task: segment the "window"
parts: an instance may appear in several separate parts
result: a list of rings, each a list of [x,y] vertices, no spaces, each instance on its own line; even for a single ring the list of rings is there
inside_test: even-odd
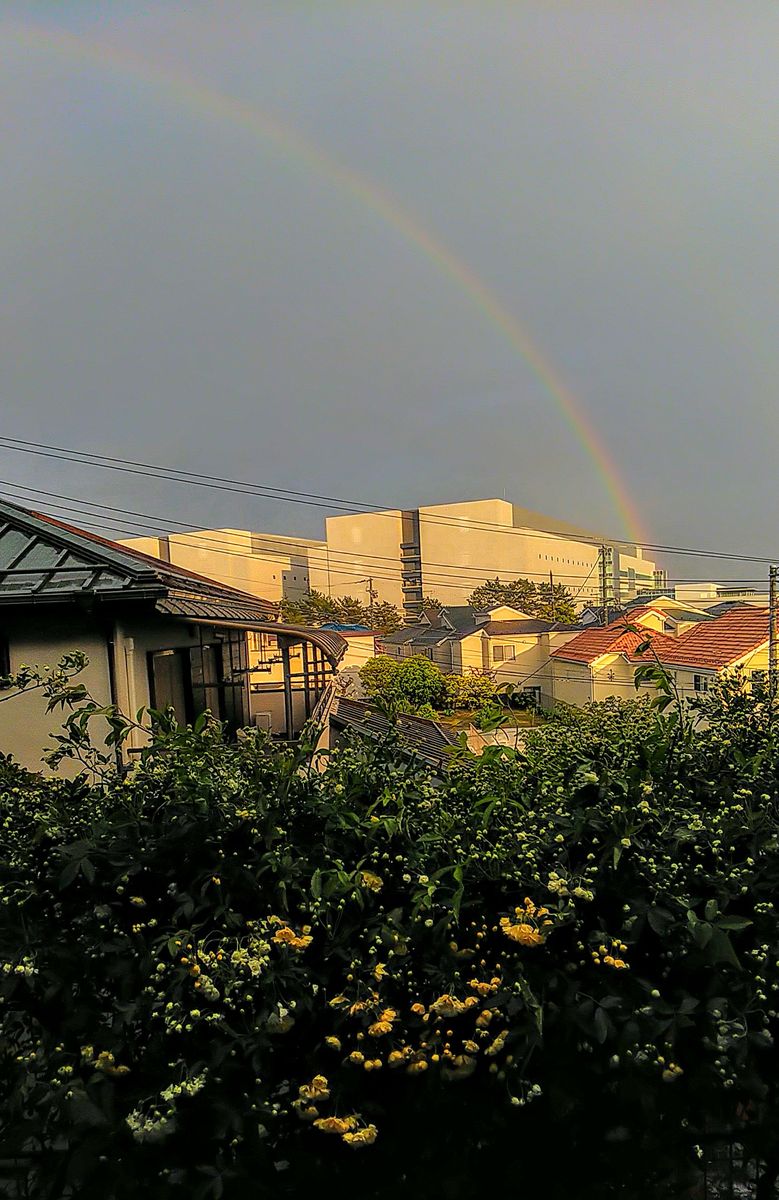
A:
[[[511,645],[499,644],[493,645],[492,657],[495,662],[509,661],[515,659],[515,647]]]
[[[696,673],[693,678],[693,684],[695,692],[708,692],[709,682],[707,677]]]

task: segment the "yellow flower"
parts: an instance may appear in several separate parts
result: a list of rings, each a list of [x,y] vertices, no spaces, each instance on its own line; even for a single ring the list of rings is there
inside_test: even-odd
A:
[[[441,1067],[441,1077],[447,1081],[454,1081],[466,1078],[475,1072],[476,1065],[476,1059],[466,1055],[459,1055],[451,1058],[450,1063]]]
[[[388,1057],[388,1064],[392,1069],[401,1065],[408,1059],[411,1052],[409,1047],[405,1047],[402,1049],[398,1049],[391,1051]]]
[[[379,1018],[382,1021],[392,1022],[396,1019],[398,1015],[397,1011],[391,1008],[387,1008],[382,1011]]]
[[[304,950],[311,944],[312,936],[299,935],[287,926],[281,926],[273,935],[273,942],[278,945],[285,945],[294,950]]]
[[[480,1014],[475,1023],[477,1027],[483,1029],[487,1027],[492,1019],[493,1015],[492,1011],[488,1009],[484,1009]]]
[[[466,1005],[457,998],[450,994],[442,994],[430,1007],[430,1012],[443,1017],[450,1017],[460,1015],[465,1009]]]
[[[480,996],[486,996],[497,990],[497,987],[493,984],[473,979],[469,981],[468,986]]]
[[[485,1055],[489,1057],[494,1057],[503,1049],[508,1034],[508,1030],[503,1030],[484,1051]]]
[[[668,1066],[662,1073],[662,1079],[667,1082],[675,1081],[683,1072],[683,1069],[673,1062],[669,1062]]]
[[[374,892],[379,892],[383,887],[383,881],[381,877],[370,871],[362,871],[360,877],[363,886]]]
[[[299,1087],[299,1095],[303,1100],[319,1101],[328,1099],[330,1092],[327,1078],[321,1075],[316,1075],[309,1084],[304,1084]]]
[[[137,907],[146,907],[146,902],[144,898],[140,896],[132,896],[129,898],[131,904]]]
[[[524,923],[512,924],[507,916],[500,919],[501,931],[513,941],[525,946],[536,946],[543,943],[545,939],[543,935],[530,924]]]
[[[346,1132],[342,1134],[342,1141],[353,1148],[358,1148],[371,1145],[376,1141],[377,1135],[377,1129],[375,1125],[371,1124],[362,1129]]]
[[[331,999],[328,1003],[330,1007],[338,1007],[348,1003],[348,998],[342,994],[339,994]]]
[[[349,1007],[349,1016],[358,1015],[365,1011],[369,1005],[364,1001],[357,1001]]]
[[[427,1061],[423,1059],[420,1059],[409,1064],[406,1069],[406,1073],[410,1075],[416,1075],[422,1073],[428,1069],[428,1065]]]
[[[470,1053],[473,1054],[477,1053],[479,1049],[478,1044],[470,1039],[463,1042],[463,1048]]]
[[[358,1050],[353,1050],[349,1055],[349,1061],[353,1063],[358,1065],[364,1063],[364,1054]]]
[[[378,1020],[368,1027],[368,1033],[374,1037],[379,1037],[388,1034],[392,1031],[392,1024],[390,1021]]]
[[[318,1110],[315,1106],[308,1104],[306,1100],[299,1098],[292,1102],[292,1107],[300,1120],[309,1122],[314,1121],[319,1115]]]
[[[341,1049],[341,1042],[339,1038],[334,1036],[329,1036],[324,1039],[328,1047],[337,1051]]]
[[[314,1127],[326,1133],[332,1133],[342,1135],[354,1129],[358,1122],[357,1117],[353,1116],[342,1118],[330,1116],[331,1117],[320,1118],[314,1121]]]
[[[375,967],[373,972],[374,976],[377,980],[380,980],[386,975],[387,971],[386,965],[382,963],[378,963]]]
[[[411,1005],[411,1012],[416,1015],[422,1015],[425,1011],[425,1007],[421,1003],[417,1002]]]

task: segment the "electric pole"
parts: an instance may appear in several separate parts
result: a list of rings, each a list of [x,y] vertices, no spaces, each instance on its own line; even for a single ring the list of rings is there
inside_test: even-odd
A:
[[[608,608],[611,596],[610,578],[613,574],[613,549],[603,544],[599,552],[599,580],[600,602],[602,613],[602,624],[608,624]]]
[[[373,629],[374,619],[374,601],[378,594],[374,591],[373,584],[373,577],[368,577],[367,581],[369,601],[369,616],[371,627]]]
[[[550,590],[551,617],[553,622],[556,621],[556,611],[554,587],[553,574],[551,569],[549,573]]]

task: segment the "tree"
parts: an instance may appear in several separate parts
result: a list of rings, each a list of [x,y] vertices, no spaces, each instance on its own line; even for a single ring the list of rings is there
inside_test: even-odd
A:
[[[374,603],[372,616],[368,612],[369,622],[375,631],[385,633],[393,633],[402,627],[404,622],[401,613],[395,605],[385,601]]]
[[[333,623],[362,625],[383,633],[393,632],[402,626],[402,617],[397,607],[385,601],[376,602],[372,609],[357,598],[349,596],[332,597],[316,590],[312,590],[296,600],[283,600],[281,604],[282,619],[290,623],[314,626]]]
[[[537,585],[535,614],[541,619],[554,621],[564,624],[573,624],[577,622],[577,617],[573,595],[568,588],[561,584],[554,584],[553,590],[548,583],[541,583]]]
[[[468,598],[468,603],[478,610],[485,610],[497,605],[511,606],[532,616],[547,620],[553,620],[570,625],[576,621],[575,598],[568,588],[561,584],[555,584],[553,591],[548,583],[537,584],[526,578],[502,581],[497,577],[487,581],[475,589]]]
[[[479,610],[485,610],[493,606],[502,604],[517,608],[530,614],[534,614],[537,598],[535,584],[528,579],[519,579],[503,581],[496,577],[477,587],[468,598],[468,604]]]

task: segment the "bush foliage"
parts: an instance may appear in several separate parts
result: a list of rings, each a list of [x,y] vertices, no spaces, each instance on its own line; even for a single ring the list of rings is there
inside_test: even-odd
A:
[[[367,694],[390,705],[418,712],[422,709],[428,715],[435,715],[435,711],[450,713],[462,710],[479,709],[496,699],[497,691],[494,679],[488,674],[471,673],[466,675],[443,672],[438,665],[420,654],[399,660],[383,655],[367,661],[360,671],[360,678]]]
[[[228,746],[214,722],[182,730],[158,714],[151,743],[124,780],[102,759],[97,781],[33,777],[7,760],[0,767],[0,1061],[3,1170],[17,1182],[7,1194],[40,1198],[274,1197],[334,1194],[380,1200],[399,1194],[469,1199],[489,1190],[519,1199],[692,1196],[715,1134],[731,1130],[763,1164],[763,1187],[771,1188],[777,1165],[777,994],[779,987],[777,752],[770,706],[724,691],[706,698],[708,726],[697,731],[682,710],[638,702],[604,704],[528,735],[524,753],[494,748],[477,760],[461,749],[444,778],[435,778],[389,739],[343,746],[316,765],[310,747],[278,748],[254,733]],[[89,761],[89,725],[97,709],[81,696],[63,735]],[[109,713],[117,740],[124,737],[120,718]]]

